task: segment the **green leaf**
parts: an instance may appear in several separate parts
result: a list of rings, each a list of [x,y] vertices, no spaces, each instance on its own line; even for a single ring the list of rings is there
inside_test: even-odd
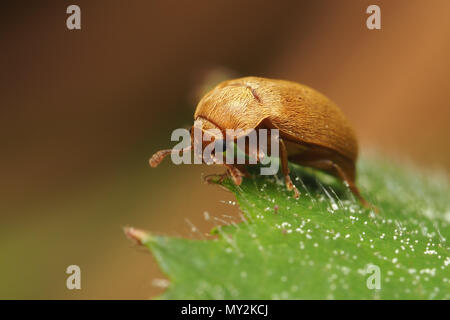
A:
[[[378,214],[362,208],[355,200],[349,190],[334,178],[313,170],[291,165],[291,177],[302,194],[297,200],[286,190],[282,178],[256,175],[258,168],[254,169],[252,178],[245,179],[239,188],[227,180],[223,184],[234,193],[245,217],[241,223],[220,227],[215,230],[217,238],[210,240],[194,240],[161,236],[147,235],[140,240],[148,247],[171,283],[161,298],[166,299],[450,299],[449,249],[448,245],[450,213],[449,184],[445,177],[428,174],[371,156],[360,159],[358,184],[366,198],[378,208]],[[376,272],[371,265],[379,268],[381,289],[374,288]]]

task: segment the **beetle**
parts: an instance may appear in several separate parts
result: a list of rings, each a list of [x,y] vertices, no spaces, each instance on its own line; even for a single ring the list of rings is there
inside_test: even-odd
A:
[[[299,192],[293,183],[289,175],[288,161],[304,166],[310,167],[324,171],[336,177],[345,183],[364,206],[368,207],[368,202],[362,197],[355,183],[356,173],[356,163],[358,155],[358,145],[355,133],[349,122],[340,109],[330,100],[322,94],[308,86],[290,81],[257,77],[245,77],[222,82],[206,94],[198,103],[194,116],[194,127],[201,127],[205,129],[217,129],[221,131],[228,129],[279,129],[280,162],[287,189],[293,191],[295,197],[299,197]],[[239,185],[246,174],[245,169],[234,165],[224,164],[228,172],[235,184]],[[169,153],[181,151],[173,149],[167,149],[156,152],[151,158],[149,162],[152,167],[156,167]],[[190,147],[182,150],[187,151]]]

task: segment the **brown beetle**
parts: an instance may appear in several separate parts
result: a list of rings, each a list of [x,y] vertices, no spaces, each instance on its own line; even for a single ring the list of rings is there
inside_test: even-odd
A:
[[[218,129],[222,131],[226,129],[279,129],[279,139],[281,168],[284,176],[287,189],[295,192],[297,198],[299,193],[289,176],[288,160],[297,164],[322,170],[335,176],[347,184],[353,193],[361,202],[364,206],[368,206],[355,184],[356,171],[355,164],[358,153],[358,147],[355,134],[347,119],[336,105],[322,94],[311,88],[294,82],[256,77],[246,77],[237,79],[225,81],[219,84],[202,98],[198,105],[194,115],[195,125],[206,129]],[[245,173],[244,169],[235,165],[225,164],[228,172],[235,183],[239,185]],[[166,156],[172,152],[178,152],[182,150],[169,149],[159,151],[153,155],[149,162],[152,167],[156,167],[162,160]]]

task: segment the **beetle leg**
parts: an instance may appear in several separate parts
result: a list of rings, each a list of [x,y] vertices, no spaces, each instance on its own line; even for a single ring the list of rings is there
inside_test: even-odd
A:
[[[245,177],[249,177],[251,176],[249,172],[247,170],[245,166],[246,165],[234,165],[236,169],[237,168],[240,172],[241,176]]]
[[[373,208],[377,212],[378,210],[363,198],[358,188],[353,180],[349,178],[343,169],[337,164],[331,160],[319,159],[321,160],[316,160],[304,161],[300,164],[304,165],[309,166],[326,171],[333,173],[339,177],[343,181],[347,184],[351,191],[365,208]]]
[[[214,177],[218,177],[218,180],[214,181],[214,182],[218,183],[222,182],[225,178],[229,176],[231,178],[235,185],[240,185],[242,182],[242,177],[246,175],[246,173],[243,173],[240,169],[235,166],[227,164],[222,164],[226,167],[227,171],[228,172],[221,174],[213,174],[205,176],[204,179],[205,182],[210,183]]]
[[[342,168],[338,165],[333,162],[330,161],[332,166],[336,171],[339,176],[340,176],[342,180],[346,182],[352,192],[358,199],[364,207],[370,207],[370,205],[362,196],[358,188],[354,182],[353,180],[349,179]]]
[[[239,186],[242,182],[242,178],[244,175],[237,167],[232,165],[226,164],[224,164],[226,167],[230,176],[234,183],[234,184]]]
[[[162,161],[165,157],[172,153],[177,153],[181,151],[182,152],[186,152],[191,150],[192,146],[189,146],[182,149],[166,149],[158,151],[152,155],[153,156],[149,159],[149,163],[151,167],[157,167]]]
[[[293,183],[289,175],[288,159],[288,155],[286,147],[282,139],[280,137],[279,141],[280,147],[280,156],[282,171],[285,178],[285,181],[286,187],[289,191],[293,190],[294,192],[294,197],[297,198],[300,196],[300,193],[296,187]]]
[[[344,181],[348,184],[348,186],[352,192],[357,198],[364,207],[373,209],[374,212],[378,214],[379,212],[378,208],[364,199],[354,181],[348,178],[342,168],[334,163],[333,162],[333,167],[334,167],[338,174],[342,179]]]
[[[228,178],[228,173],[226,172],[222,174],[210,174],[203,177],[203,181],[209,184],[210,183],[221,183],[227,176]],[[217,180],[214,180],[214,178],[217,178]]]

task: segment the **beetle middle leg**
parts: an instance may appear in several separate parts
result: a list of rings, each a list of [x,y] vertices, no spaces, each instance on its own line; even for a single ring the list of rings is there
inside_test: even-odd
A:
[[[280,156],[282,171],[283,175],[284,175],[286,187],[289,191],[293,190],[294,192],[294,197],[297,198],[300,196],[300,193],[296,187],[293,183],[289,175],[288,158],[287,148],[286,148],[285,144],[281,138],[279,139],[280,149]]]

